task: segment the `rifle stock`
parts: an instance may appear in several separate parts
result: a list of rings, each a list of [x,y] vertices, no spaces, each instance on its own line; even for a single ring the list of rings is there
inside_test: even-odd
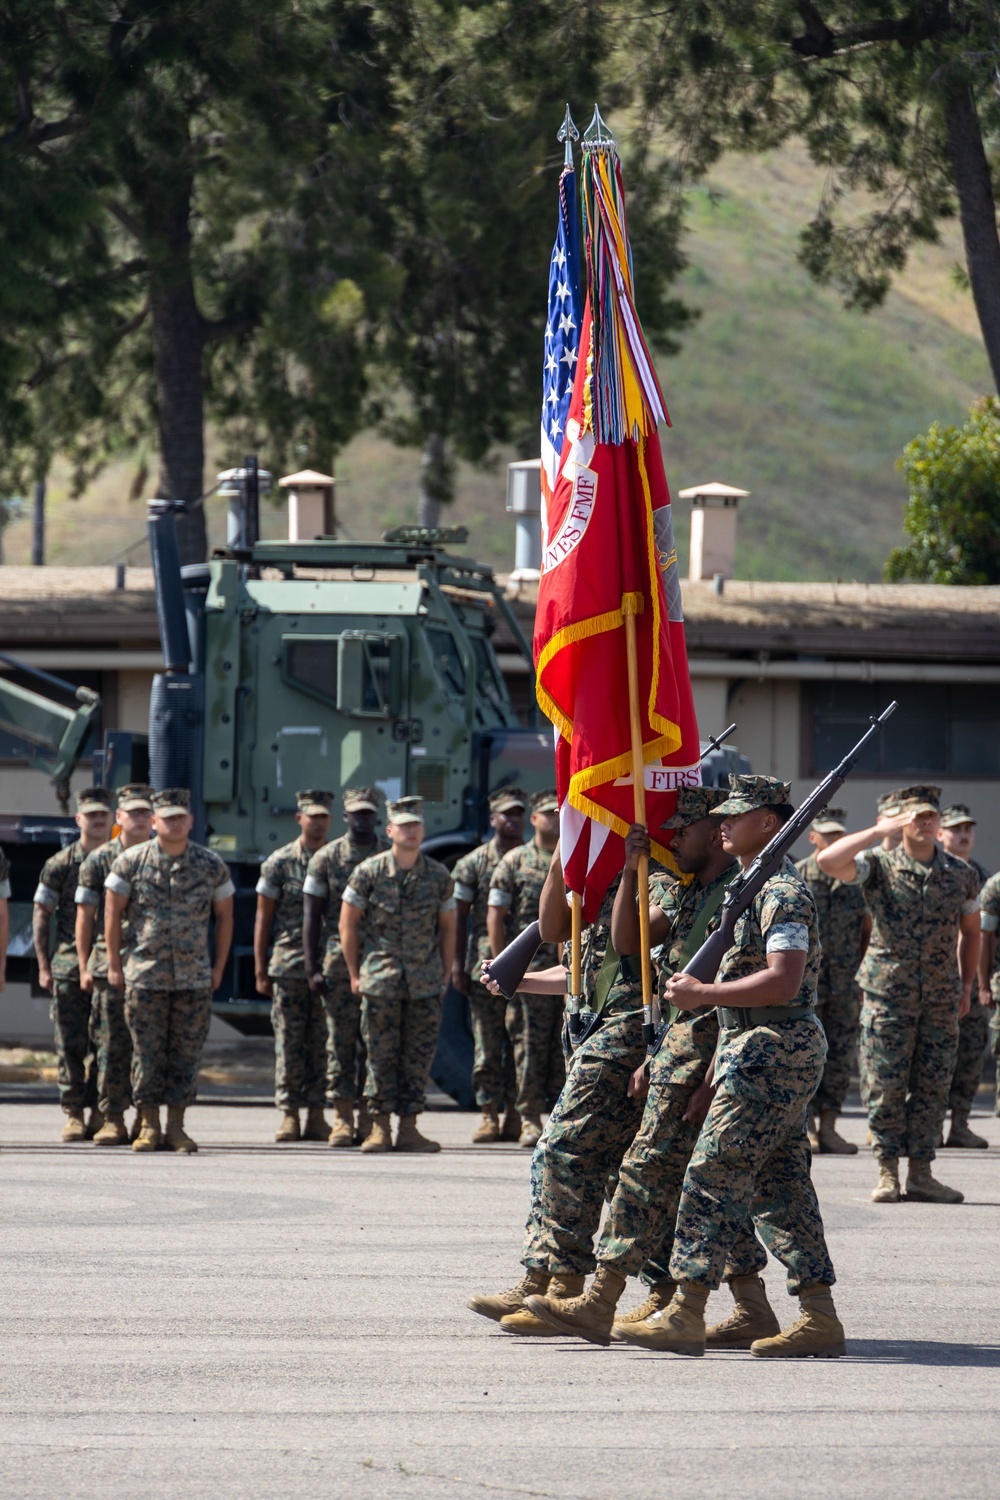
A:
[[[524,976],[542,941],[539,922],[535,921],[528,926],[489,963],[486,971],[491,979],[498,985],[504,997],[510,1000],[517,991]]]

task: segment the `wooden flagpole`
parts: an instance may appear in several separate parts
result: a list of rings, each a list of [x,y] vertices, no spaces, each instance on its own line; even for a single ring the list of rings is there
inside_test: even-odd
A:
[[[646,822],[642,724],[639,694],[636,617],[643,607],[642,594],[625,594],[622,605],[626,635],[634,809],[634,821],[645,826]],[[644,1032],[644,1039],[651,1042],[653,1033],[652,992],[652,968],[650,944],[648,856],[642,855],[639,861],[637,874]]]
[[[576,1035],[580,1029],[579,1010],[582,998],[582,895],[577,892],[571,892],[571,974],[570,1031],[572,1036]]]

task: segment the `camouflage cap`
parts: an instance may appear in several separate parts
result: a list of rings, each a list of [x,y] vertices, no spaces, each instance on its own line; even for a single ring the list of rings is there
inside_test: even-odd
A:
[[[129,783],[119,788],[117,794],[117,807],[124,811],[138,810],[143,809],[152,810],[154,793],[152,787],[146,784],[138,783]]]
[[[877,812],[879,817],[894,817],[900,813],[899,795],[896,791],[881,794],[877,799],[876,804]]]
[[[840,808],[827,806],[810,824],[811,829],[821,833],[830,833],[837,832],[842,834],[846,832],[846,812]]]
[[[389,822],[399,825],[411,823],[423,823],[423,798],[415,796],[406,796],[386,804],[387,817]]]
[[[113,791],[109,788],[92,786],[82,790],[76,795],[77,811],[81,813],[98,812],[108,812],[112,810],[115,804]]]
[[[547,789],[533,793],[530,799],[529,805],[531,813],[542,812],[557,812],[559,807],[556,789]]]
[[[516,786],[503,788],[492,794],[489,799],[490,812],[500,812],[517,809],[525,810],[528,800],[527,795],[522,788]]]
[[[729,793],[726,789],[715,787],[700,786],[678,788],[676,806],[674,814],[659,826],[665,830],[675,830],[689,826],[716,812],[718,808],[728,797]]]
[[[379,794],[375,788],[368,786],[347,788],[342,795],[343,807],[345,812],[365,811],[372,811],[377,813],[379,804]]]
[[[306,789],[296,792],[297,808],[300,813],[311,815],[330,814],[334,797],[333,792],[321,789]]]
[[[191,794],[188,788],[175,788],[161,789],[154,793],[152,801],[153,809],[159,816],[164,817],[190,813]]]
[[[966,804],[956,803],[947,806],[941,810],[941,828],[951,828],[966,824],[976,825],[976,820],[973,816],[970,808]]]
[[[778,778],[758,775],[729,775],[729,790],[724,799],[713,811],[724,816],[735,816],[757,809],[777,806],[789,802],[791,785]]]
[[[930,785],[919,784],[898,790],[893,794],[899,806],[899,812],[914,815],[921,812],[940,813],[940,804],[941,788]]]

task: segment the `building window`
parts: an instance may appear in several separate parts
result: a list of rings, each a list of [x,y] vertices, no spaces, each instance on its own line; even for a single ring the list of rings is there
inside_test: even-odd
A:
[[[902,683],[818,682],[803,684],[809,709],[806,742],[807,776],[820,776],[833,768],[862,736],[871,719],[895,699],[898,709],[858,762],[854,775],[906,777],[949,775],[955,777],[1000,776],[1000,695],[993,685],[906,682]]]

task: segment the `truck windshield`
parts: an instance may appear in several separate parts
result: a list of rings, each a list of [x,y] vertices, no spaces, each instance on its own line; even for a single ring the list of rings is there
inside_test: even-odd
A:
[[[481,635],[472,635],[471,639],[474,653],[476,668],[476,684],[477,692],[496,712],[503,723],[506,713],[506,704],[504,694],[498,681],[496,661],[492,651],[486,640]]]
[[[436,671],[448,691],[457,697],[464,699],[466,689],[464,668],[455,642],[449,631],[442,629],[428,628],[427,639]]]

